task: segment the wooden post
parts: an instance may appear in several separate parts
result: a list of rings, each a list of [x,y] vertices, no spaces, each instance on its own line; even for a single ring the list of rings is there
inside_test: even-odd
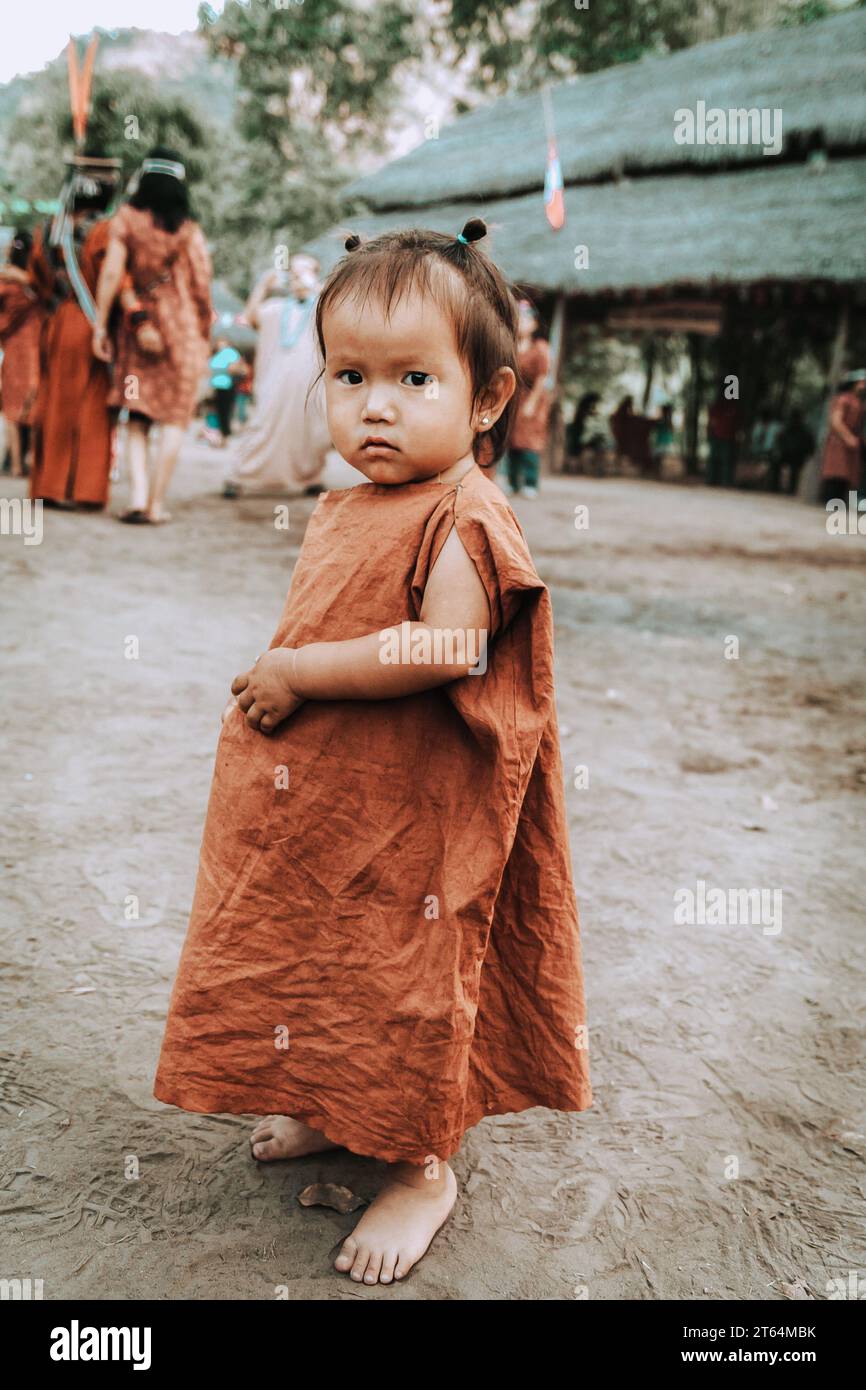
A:
[[[546,387],[553,393],[549,418],[551,426],[548,433],[547,462],[549,473],[562,473],[564,454],[564,431],[559,393],[559,384],[566,325],[566,314],[567,296],[561,292],[556,295],[551,322],[549,345],[550,351],[550,369]]]
[[[820,465],[828,429],[830,406],[842,373],[847,347],[849,320],[849,306],[844,302],[840,307],[827,376],[827,388],[821,414],[820,426],[816,433],[816,450],[802,470],[798,495],[804,501],[815,503],[819,501],[821,488]]]
[[[690,375],[685,427],[685,455],[686,471],[688,475],[695,475],[699,470],[698,438],[701,394],[702,339],[699,334],[691,332],[688,336],[690,367]]]
[[[642,355],[645,374],[645,385],[642,403],[642,411],[645,415],[650,401],[656,362],[657,352],[656,338],[651,335],[642,346]]]

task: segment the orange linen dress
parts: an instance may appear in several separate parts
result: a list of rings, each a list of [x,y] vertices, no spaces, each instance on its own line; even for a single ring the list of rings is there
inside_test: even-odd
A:
[[[46,312],[33,289],[16,280],[4,279],[0,274],[0,346],[3,350],[3,359],[0,368],[0,408],[7,421],[21,425],[30,425],[35,409],[39,382],[40,341]]]
[[[124,317],[118,329],[111,405],[136,411],[159,423],[187,427],[195,411],[208,358],[212,318],[210,257],[201,227],[190,217],[173,234],[158,226],[149,211],[124,204],[109,222],[109,238],[122,242],[127,251],[127,271],[144,307],[163,338],[166,350],[159,357],[140,352],[134,333]]]
[[[92,355],[92,326],[66,282],[63,253],[58,249],[56,264],[41,227],[36,228],[29,269],[35,288],[50,312],[42,335],[39,389],[35,413],[35,459],[29,486],[30,498],[106,505],[108,499],[113,443],[113,422],[108,407],[109,373],[107,366]],[[76,249],[81,275],[94,296],[107,245],[108,220],[101,218],[91,224]]]
[[[831,408],[839,408],[846,428],[858,438],[858,445],[850,446],[831,426],[825,441],[822,455],[821,474],[824,479],[837,478],[848,483],[849,487],[855,489],[859,487],[863,468],[862,452],[863,448],[862,435],[866,404],[855,391],[846,391],[837,396]]]
[[[154,1087],[157,1099],[194,1112],[290,1114],[358,1154],[417,1163],[455,1153],[465,1130],[485,1116],[535,1107],[581,1112],[592,1105],[578,916],[572,879],[554,692],[552,601],[533,564],[520,527],[501,490],[476,465],[459,484],[368,485],[322,494],[312,513],[272,647],[350,639],[418,618],[428,575],[453,525],[479,570],[493,614],[486,673],[396,699],[308,701],[269,737],[250,728],[238,707],[228,715],[220,733],[192,913],[174,987]]]

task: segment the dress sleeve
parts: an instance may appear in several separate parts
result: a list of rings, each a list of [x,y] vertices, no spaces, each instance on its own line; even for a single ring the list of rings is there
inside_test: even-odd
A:
[[[454,494],[448,494],[427,523],[412,581],[413,617],[417,621],[423,600],[427,579],[450,532],[456,526],[460,539],[475,565],[488,597],[491,617],[490,640],[509,627],[526,601],[533,602],[548,591],[536,571],[522,531],[506,498],[469,497],[462,488]]]
[[[483,759],[493,759],[501,770],[500,795],[512,806],[509,814],[516,818],[546,729],[555,713],[552,606],[548,589],[537,574],[522,532],[505,496],[481,495],[474,488],[445,498],[428,522],[412,585],[414,620],[418,618],[427,577],[453,526],[476,566],[488,596],[492,621],[484,658],[476,671],[442,686],[438,697],[447,700]]]

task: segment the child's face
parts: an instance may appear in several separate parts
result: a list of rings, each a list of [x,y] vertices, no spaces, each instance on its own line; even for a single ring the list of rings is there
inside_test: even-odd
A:
[[[386,320],[383,306],[371,300],[363,309],[350,297],[325,310],[322,327],[326,353],[325,386],[328,419],[333,443],[343,457],[375,483],[398,484],[432,478],[471,454],[475,423],[472,418],[472,384],[469,371],[458,354],[453,326],[433,298],[414,292],[392,305],[390,320]],[[371,437],[386,443],[369,444]]]

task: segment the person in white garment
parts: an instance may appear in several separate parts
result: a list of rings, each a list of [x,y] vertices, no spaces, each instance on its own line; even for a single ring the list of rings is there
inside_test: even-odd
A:
[[[303,492],[312,495],[322,490],[321,477],[331,444],[326,417],[322,379],[309,390],[320,369],[315,336],[315,307],[319,286],[319,262],[301,252],[292,257],[288,271],[270,270],[262,276],[244,308],[244,317],[258,333],[254,386],[255,405],[250,422],[239,438],[237,455],[229,464],[222,494],[227,497],[268,492]]]

